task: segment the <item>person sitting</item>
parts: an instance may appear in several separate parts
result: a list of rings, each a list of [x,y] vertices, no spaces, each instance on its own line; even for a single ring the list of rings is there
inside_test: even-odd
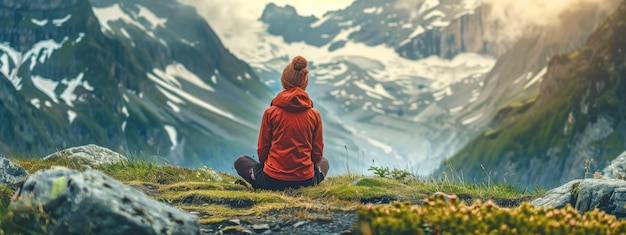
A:
[[[308,61],[303,56],[297,56],[284,68],[281,78],[283,90],[277,94],[263,114],[257,146],[258,162],[248,156],[241,156],[233,163],[238,174],[252,185],[253,189],[280,190],[318,185],[325,177],[329,169],[329,162],[323,155],[324,148],[321,116],[317,110],[313,108],[313,104],[308,94],[305,90],[308,84]]]

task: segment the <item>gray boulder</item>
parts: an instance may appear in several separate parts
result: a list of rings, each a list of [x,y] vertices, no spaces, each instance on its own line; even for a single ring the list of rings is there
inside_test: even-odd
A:
[[[28,172],[24,168],[19,165],[0,155],[0,185],[18,185],[22,183],[26,180],[28,176]]]
[[[626,179],[626,151],[622,153],[616,158],[617,159],[612,160],[610,164],[606,167],[604,169],[602,172],[603,177],[617,179],[622,179],[622,180]]]
[[[15,225],[48,234],[92,234],[97,235],[130,234],[144,235],[163,234],[185,235],[190,234],[200,234],[200,226],[196,217],[180,209],[155,200],[147,196],[142,192],[111,178],[103,173],[95,170],[89,170],[82,172],[61,167],[57,167],[52,169],[40,171],[30,176],[21,189],[16,200],[11,202],[10,209],[16,214],[13,218]],[[37,212],[41,207],[46,215]]]
[[[89,145],[75,147],[59,151],[45,157],[43,158],[50,160],[60,158],[67,158],[77,160],[82,163],[91,166],[97,166],[105,164],[113,164],[128,160],[126,157],[107,148],[102,147],[95,145],[91,144]]]
[[[626,204],[626,181],[613,179],[586,179],[584,180],[577,180],[571,181],[563,185],[548,191],[541,197],[536,199],[531,202],[535,207],[546,207],[563,208],[569,203],[582,214],[588,211],[594,210],[596,208],[621,218],[626,217],[626,210],[624,207]]]

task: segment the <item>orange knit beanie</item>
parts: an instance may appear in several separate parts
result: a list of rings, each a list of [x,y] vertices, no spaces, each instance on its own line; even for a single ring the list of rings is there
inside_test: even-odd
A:
[[[281,78],[281,83],[284,89],[287,89],[295,87],[299,87],[305,90],[308,84],[308,72],[307,68],[308,64],[307,60],[301,56],[295,56],[292,60],[284,69]]]

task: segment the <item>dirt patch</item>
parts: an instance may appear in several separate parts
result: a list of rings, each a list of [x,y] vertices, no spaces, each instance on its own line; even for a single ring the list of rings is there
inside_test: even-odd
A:
[[[357,211],[335,211],[313,210],[306,210],[306,218],[297,215],[304,212],[299,208],[273,209],[263,215],[251,216],[245,216],[234,219],[226,220],[216,223],[206,224],[202,226],[202,233],[205,234],[352,234],[352,227],[357,218]]]

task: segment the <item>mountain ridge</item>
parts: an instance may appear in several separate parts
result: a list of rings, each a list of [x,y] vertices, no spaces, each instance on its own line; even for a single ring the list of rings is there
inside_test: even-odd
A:
[[[240,146],[254,141],[258,133],[255,116],[269,104],[271,93],[259,80],[250,67],[227,50],[207,23],[195,13],[193,8],[171,1],[166,4],[153,4],[149,1],[94,1],[90,2],[69,0],[48,2],[42,5],[31,2],[35,9],[22,1],[4,0],[4,9],[18,6],[20,10],[4,11],[3,29],[15,32],[4,37],[0,46],[0,61],[3,79],[13,85],[11,91],[3,81],[3,92],[1,109],[3,123],[25,123],[21,126],[0,128],[0,139],[4,146],[2,153],[12,155],[45,155],[57,149],[91,143],[95,143],[123,152],[145,155],[174,164],[189,166],[210,162],[218,169],[229,171],[232,157],[254,151],[254,146]]]

